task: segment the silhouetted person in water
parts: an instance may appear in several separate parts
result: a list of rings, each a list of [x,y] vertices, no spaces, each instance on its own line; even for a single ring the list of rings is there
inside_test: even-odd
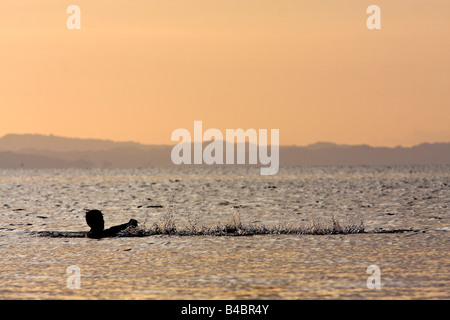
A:
[[[128,226],[136,227],[138,224],[138,220],[132,219],[127,223],[115,226],[105,230],[104,227],[104,220],[101,211],[97,210],[91,210],[86,213],[86,221],[91,229],[87,234],[88,238],[95,238],[97,239],[105,237],[112,237],[116,236],[119,232],[125,230]]]

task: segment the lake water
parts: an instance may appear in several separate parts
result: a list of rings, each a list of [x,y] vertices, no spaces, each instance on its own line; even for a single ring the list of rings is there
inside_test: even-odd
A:
[[[450,232],[450,166],[384,167],[301,167],[281,168],[276,176],[259,176],[259,168],[241,167],[191,167],[135,169],[0,170],[0,298],[5,299],[381,299],[450,299],[450,293]],[[85,238],[52,238],[39,236],[36,231],[88,231],[84,216],[86,209],[100,209],[104,214],[106,227],[137,219],[143,229],[161,221],[167,212],[171,212],[178,227],[193,225],[221,225],[237,212],[244,223],[271,225],[297,223],[308,225],[312,223],[329,224],[334,215],[344,224],[363,220],[366,234],[222,236],[185,236],[163,235],[144,237],[120,237],[97,240]],[[381,289],[369,289],[367,268],[373,264],[380,268]],[[70,265],[79,269],[79,289],[68,287],[68,278],[77,274],[66,273]],[[398,230],[393,233],[382,233],[387,230]]]

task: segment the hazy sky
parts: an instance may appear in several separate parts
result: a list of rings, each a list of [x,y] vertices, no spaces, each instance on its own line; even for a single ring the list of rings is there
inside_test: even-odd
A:
[[[204,128],[280,129],[280,144],[285,145],[304,145],[320,141],[391,146],[450,141],[450,0],[391,0],[387,1],[325,0],[118,0],[111,1],[5,0],[0,2],[0,136],[9,133],[37,133],[86,138],[96,138],[170,145],[171,132],[179,127],[193,131],[193,120],[202,120]],[[66,9],[71,3],[81,7],[81,30],[68,30]],[[371,3],[381,7],[381,30],[368,30],[366,9]]]

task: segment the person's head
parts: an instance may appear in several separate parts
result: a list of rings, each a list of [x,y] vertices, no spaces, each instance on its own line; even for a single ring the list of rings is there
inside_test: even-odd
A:
[[[104,228],[104,222],[102,213],[98,210],[91,210],[86,213],[86,221],[89,227],[94,231],[102,231]]]

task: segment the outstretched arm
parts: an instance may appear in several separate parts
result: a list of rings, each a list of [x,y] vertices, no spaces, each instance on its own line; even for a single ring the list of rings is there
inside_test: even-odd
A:
[[[103,231],[105,237],[110,237],[115,236],[120,232],[124,230],[128,227],[131,226],[135,227],[138,225],[138,221],[134,219],[132,219],[127,223],[111,227],[110,228]]]

